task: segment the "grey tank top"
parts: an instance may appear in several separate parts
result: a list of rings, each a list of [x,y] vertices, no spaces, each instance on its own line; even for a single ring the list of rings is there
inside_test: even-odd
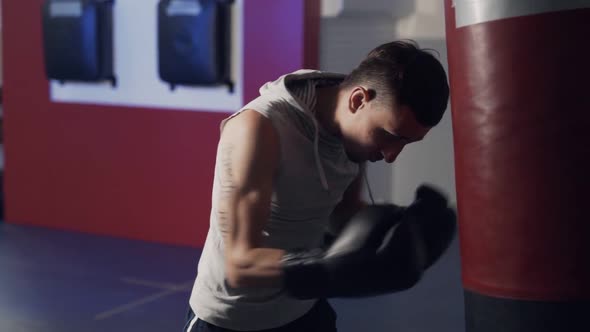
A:
[[[272,196],[270,218],[264,230],[264,247],[288,250],[314,248],[322,245],[323,235],[327,228],[330,214],[341,199],[345,190],[358,174],[359,170],[358,164],[349,161],[339,140],[319,128],[310,110],[315,103],[315,86],[322,81],[322,73],[313,71],[299,71],[293,74],[284,76],[278,81],[280,88],[268,91],[222,122],[222,130],[225,122],[246,109],[254,110],[271,120],[279,135],[280,143],[280,162]],[[217,326],[240,331],[249,331],[273,328],[284,325],[304,315],[314,304],[316,300],[299,300],[290,297],[280,289],[234,289],[225,282],[223,239],[217,218],[217,210],[223,173],[220,168],[221,162],[217,156],[212,196],[212,208],[210,216],[210,226],[198,267],[198,272],[190,300],[191,307],[199,318]]]

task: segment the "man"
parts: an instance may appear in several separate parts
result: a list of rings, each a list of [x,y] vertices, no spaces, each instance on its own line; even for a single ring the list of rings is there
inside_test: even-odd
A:
[[[348,76],[303,69],[262,86],[259,97],[222,122],[216,163],[210,226],[190,301],[192,312],[185,331],[335,331],[335,314],[326,301],[317,299],[335,296],[365,296],[407,289],[417,281],[421,274],[446,248],[449,236],[440,241],[408,220],[454,219],[441,195],[429,189],[422,189],[417,196],[417,202],[410,209],[370,206],[351,220],[365,205],[359,198],[363,162],[384,160],[391,164],[407,144],[419,141],[440,121],[447,106],[449,90],[445,72],[436,58],[412,42],[398,41],[376,47]],[[325,251],[324,235],[328,230],[337,241]],[[360,276],[358,270],[373,271]],[[452,234],[452,227],[443,230]]]

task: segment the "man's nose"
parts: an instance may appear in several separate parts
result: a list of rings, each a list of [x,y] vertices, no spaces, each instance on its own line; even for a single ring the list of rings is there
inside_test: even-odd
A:
[[[390,163],[394,162],[403,149],[404,145],[398,145],[386,148],[381,151],[385,162]]]

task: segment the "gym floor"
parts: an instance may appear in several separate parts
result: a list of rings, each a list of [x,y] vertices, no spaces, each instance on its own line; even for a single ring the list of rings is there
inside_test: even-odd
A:
[[[103,331],[182,332],[188,300],[196,272],[200,251],[194,248],[165,245],[42,228],[0,223],[0,332],[86,332]],[[339,332],[380,331],[412,332],[431,331],[464,332],[463,294],[461,289],[459,250],[456,242],[436,265],[432,267],[419,284],[409,291],[391,295],[361,299],[334,299],[330,301],[337,312]]]

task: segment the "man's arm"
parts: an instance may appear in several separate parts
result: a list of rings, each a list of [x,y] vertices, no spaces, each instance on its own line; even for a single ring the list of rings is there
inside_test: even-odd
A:
[[[330,217],[330,223],[328,231],[330,236],[335,236],[339,234],[348,222],[358,211],[367,206],[367,203],[362,200],[361,196],[363,184],[363,176],[365,168],[365,164],[361,164],[360,167],[359,173],[343,194],[342,200],[338,204],[333,211]]]
[[[270,204],[274,179],[279,162],[280,148],[278,135],[269,120],[254,111],[246,111],[227,122],[221,137],[219,148],[221,167],[221,194],[217,203],[221,230],[224,238],[225,253],[226,280],[231,287],[280,287],[293,297],[307,298],[375,295],[407,289],[419,280],[424,259],[419,258],[429,256],[437,259],[439,248],[446,249],[445,242],[430,249],[425,247],[428,238],[420,235],[423,231],[413,225],[418,224],[414,219],[423,217],[419,212],[404,223],[398,206],[374,206],[355,216],[348,224],[332,246],[326,250],[319,248],[303,251],[286,252],[282,250],[262,247],[262,232],[270,214]],[[427,193],[420,196],[420,203],[410,211],[430,211],[425,217],[439,218],[437,211],[446,211],[446,199]],[[416,236],[401,235],[401,240],[396,229],[401,220],[408,234]]]
[[[233,287],[280,287],[282,283],[281,261],[284,251],[279,249],[261,248],[262,232],[270,214],[270,203],[274,178],[279,160],[279,139],[276,131],[269,120],[253,110],[246,110],[226,123],[221,136],[219,151],[222,163],[221,192],[218,204],[218,217],[225,241],[225,262],[227,283]]]
[[[402,207],[391,204],[370,205],[353,216],[332,244],[321,250],[287,253],[284,259],[284,283],[286,291],[291,295],[298,298],[354,297],[371,296],[401,291],[410,288],[419,281],[425,269],[432,265],[447,249],[454,236],[456,225],[456,217],[453,209],[449,207],[446,197],[435,189],[428,186],[421,186],[416,192],[416,198],[410,206]]]

